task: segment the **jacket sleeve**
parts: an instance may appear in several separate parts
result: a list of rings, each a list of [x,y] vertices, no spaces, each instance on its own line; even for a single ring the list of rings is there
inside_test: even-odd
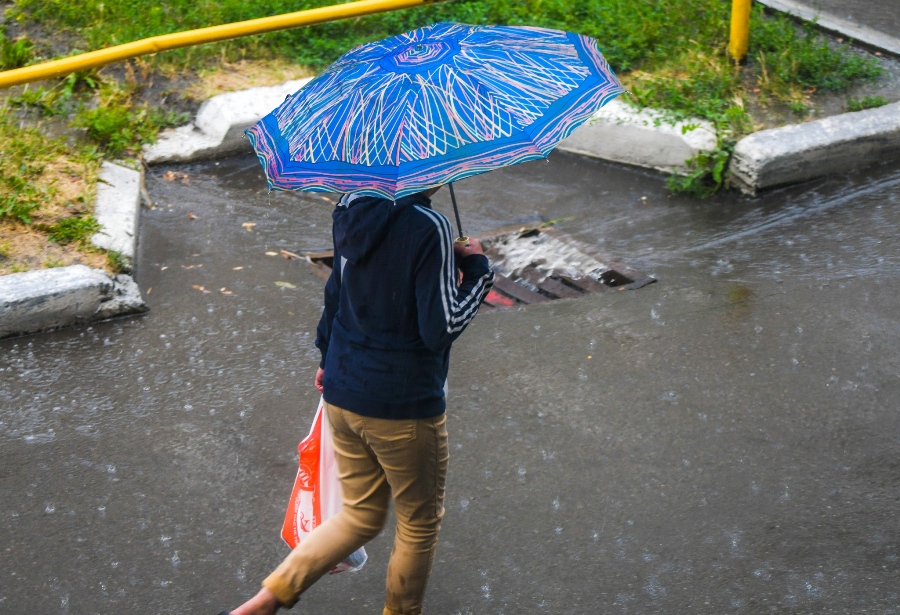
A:
[[[485,255],[469,255],[458,263],[463,276],[460,283],[453,251],[453,234],[449,223],[445,217],[435,212],[426,212],[434,223],[434,232],[425,233],[420,244],[418,265],[415,277],[419,332],[425,344],[430,350],[438,352],[448,347],[462,332],[475,316],[479,306],[493,284],[494,274]]]
[[[320,350],[322,358],[319,367],[324,368],[330,339],[333,321],[338,310],[342,269],[340,256],[335,246],[334,253],[332,271],[326,284],[324,292],[324,308],[317,329],[315,344]]]

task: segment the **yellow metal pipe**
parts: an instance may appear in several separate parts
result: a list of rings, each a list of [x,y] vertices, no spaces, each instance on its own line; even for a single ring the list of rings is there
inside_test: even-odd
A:
[[[750,14],[751,12],[751,0],[732,0],[732,7],[730,39],[728,50],[731,56],[739,62],[743,60],[747,53],[749,46]]]
[[[443,0],[362,0],[343,4],[317,8],[286,14],[147,38],[137,41],[31,66],[0,72],[0,88],[56,77],[136,57],[179,48],[215,42],[236,38],[372,14],[431,4]]]

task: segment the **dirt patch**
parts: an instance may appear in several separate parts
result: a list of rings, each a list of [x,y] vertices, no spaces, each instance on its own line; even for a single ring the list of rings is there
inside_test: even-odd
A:
[[[233,63],[223,62],[215,67],[203,69],[197,76],[196,81],[185,90],[184,95],[193,100],[203,101],[213,96],[227,92],[243,90],[249,88],[278,85],[287,81],[313,76],[315,72],[306,67],[278,59],[274,60],[244,60]]]
[[[112,272],[113,269],[105,252],[89,247],[80,248],[77,244],[62,245],[48,240],[47,235],[25,225],[4,221],[0,223],[0,275],[39,269],[80,264]]]
[[[89,217],[92,213],[97,169],[96,164],[73,161],[61,155],[46,162],[35,183],[45,188],[46,198],[38,209],[30,213],[31,225],[8,219],[0,221],[0,275],[44,268],[83,264],[113,272],[114,267],[105,253],[89,245],[86,240],[78,241],[52,241],[49,230],[65,219]]]

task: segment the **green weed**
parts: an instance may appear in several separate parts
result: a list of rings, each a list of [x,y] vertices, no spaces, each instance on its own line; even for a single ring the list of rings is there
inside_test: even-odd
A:
[[[54,116],[68,115],[78,102],[79,96],[99,88],[100,80],[95,70],[72,73],[52,87],[46,90],[42,85],[32,90],[27,83],[19,95],[10,98],[10,102],[15,105],[37,108],[45,115]]]
[[[10,119],[4,110],[0,110],[0,219],[8,219],[30,224],[32,214],[48,198],[52,195],[53,187],[39,182],[47,161],[58,144],[52,142],[47,145],[47,139],[36,130],[27,128],[21,129]]]
[[[58,244],[65,245],[76,242],[83,246],[87,244],[91,236],[98,232],[101,228],[99,224],[93,216],[71,216],[60,220],[55,224],[40,228],[48,233],[49,238]]]
[[[709,153],[703,152],[687,161],[688,173],[684,175],[671,175],[667,181],[667,186],[670,191],[677,193],[682,193],[701,198],[706,198],[717,192],[722,186],[726,179],[727,166],[734,148],[735,143],[734,139],[723,139],[715,150]]]
[[[99,89],[98,103],[93,107],[83,107],[75,116],[72,122],[73,126],[87,129],[88,136],[102,146],[109,155],[116,155],[128,150],[138,150],[143,143],[152,142],[161,128],[182,123],[188,118],[185,114],[174,113],[135,104],[132,91],[117,84],[103,83]]]
[[[11,253],[11,247],[8,241],[0,245],[0,259],[8,259]]]
[[[875,59],[854,53],[847,44],[832,44],[816,31],[814,24],[804,23],[800,28],[790,19],[781,16],[767,17],[762,7],[757,5],[752,13],[749,57],[758,74],[756,80],[761,92],[783,102],[794,103],[801,102],[802,95],[811,93],[817,90],[844,91],[861,80],[872,80],[882,75],[883,71]]]
[[[34,57],[34,43],[26,37],[21,37],[15,40],[8,39],[5,32],[5,27],[0,27],[0,69],[5,70],[10,70],[24,66]]]
[[[847,101],[846,107],[848,111],[853,112],[880,107],[889,104],[890,101],[881,96],[866,96],[860,99],[856,98],[849,98]]]
[[[44,267],[49,268],[55,268],[62,267],[66,264],[62,261],[57,259],[47,259],[44,263]]]
[[[107,254],[107,262],[110,269],[114,273],[120,273],[124,271],[128,268],[128,264],[127,259],[123,256],[121,252],[115,251],[109,251]]]

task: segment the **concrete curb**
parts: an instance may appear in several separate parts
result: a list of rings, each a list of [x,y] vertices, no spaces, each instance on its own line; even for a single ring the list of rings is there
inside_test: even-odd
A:
[[[124,274],[113,276],[104,271],[81,265],[67,266],[0,276],[0,339],[149,311],[132,276]],[[136,251],[142,172],[104,161],[100,173],[95,206],[95,216],[102,228],[92,239],[93,244],[104,249],[117,251],[121,254],[129,271],[133,268]]]
[[[789,14],[806,21],[816,21],[817,26],[828,31],[844,35],[868,46],[883,50],[895,55],[900,55],[900,39],[820,10],[812,9],[794,0],[759,0],[761,4],[771,9]]]
[[[0,276],[0,339],[4,338],[106,319],[116,316],[146,312],[148,308],[142,299],[137,285],[131,277],[123,274],[112,276],[105,272],[82,265],[42,270]]]
[[[312,78],[303,78],[268,87],[258,87],[214,96],[202,104],[193,123],[174,129],[167,130],[160,133],[155,143],[143,149],[144,160],[149,164],[198,161],[227,156],[252,149],[243,132],[276,107],[289,95],[295,92],[308,83]]]
[[[630,165],[653,169],[667,173],[677,173],[686,171],[685,161],[705,151],[710,152],[717,147],[717,135],[712,123],[701,119],[673,122],[662,112],[647,108],[638,110],[617,99],[604,106],[587,122],[578,128],[558,145],[559,150]]]
[[[894,103],[880,108],[834,116],[810,122],[757,132],[746,137],[737,143],[730,165],[732,184],[746,194],[754,195],[762,189],[804,181],[834,173],[843,173],[882,161],[900,157],[900,103]]]
[[[133,268],[137,244],[137,232],[141,198],[140,194],[142,177],[142,172],[108,162],[103,162],[100,171],[94,213],[95,218],[102,228],[91,240],[92,244],[102,249],[118,252],[126,265],[126,271],[130,272]]]

